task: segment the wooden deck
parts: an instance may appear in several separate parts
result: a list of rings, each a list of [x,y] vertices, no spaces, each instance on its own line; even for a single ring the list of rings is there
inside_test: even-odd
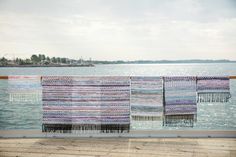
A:
[[[236,138],[77,138],[79,139],[71,138],[64,139],[46,138],[33,138],[29,139],[16,138],[12,139],[0,139],[0,157],[7,157],[11,156],[18,157],[53,157],[57,156],[62,157],[109,157],[107,156],[116,157],[142,157],[146,156],[151,157],[158,156],[175,157],[179,156],[184,157],[236,157]]]

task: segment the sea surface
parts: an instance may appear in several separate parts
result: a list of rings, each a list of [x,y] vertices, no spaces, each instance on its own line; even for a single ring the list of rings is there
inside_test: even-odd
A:
[[[11,75],[69,75],[92,76],[223,76],[236,75],[236,63],[210,63],[206,64],[130,64],[108,65],[97,65],[94,67],[37,67],[15,68],[10,67],[0,68],[0,76]],[[131,121],[131,129],[136,130],[162,130],[177,129],[184,130],[182,129],[191,130],[236,130],[236,80],[231,80],[230,84],[231,90],[231,100],[227,103],[199,103],[197,106],[198,109],[197,114],[197,120],[193,127],[163,127],[161,122]],[[42,122],[42,102],[36,103],[9,103],[9,95],[7,90],[8,86],[8,80],[0,80],[0,130],[13,129],[32,129],[41,130]]]

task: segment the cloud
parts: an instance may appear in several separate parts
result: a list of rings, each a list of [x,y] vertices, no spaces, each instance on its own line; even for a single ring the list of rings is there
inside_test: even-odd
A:
[[[91,57],[95,59],[108,60],[124,59],[124,60],[147,59],[189,59],[198,58],[202,59],[206,58],[213,59],[232,59],[236,60],[236,6],[234,1],[207,0],[203,1],[197,0],[149,0],[145,1],[139,0],[121,0],[117,1],[111,0],[75,0],[69,1],[63,0],[37,1],[25,0],[19,1],[15,0],[0,0],[0,55],[7,53],[25,54],[40,53],[44,53],[51,56],[60,56],[78,58],[81,56],[87,58]]]

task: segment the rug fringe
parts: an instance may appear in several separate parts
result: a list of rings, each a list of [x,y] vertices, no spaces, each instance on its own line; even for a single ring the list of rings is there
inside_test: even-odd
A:
[[[194,122],[196,122],[197,118],[197,116],[193,114],[189,115],[171,115],[165,116],[163,126],[174,127],[192,127],[194,126]]]
[[[198,93],[198,101],[199,103],[204,102],[229,102],[229,100],[231,96],[229,92],[213,92],[211,93]]]
[[[34,93],[10,93],[9,96],[9,101],[12,102],[40,102],[42,99],[42,93],[40,92],[36,92]]]
[[[43,124],[42,127],[42,132],[55,133],[72,133],[76,134],[85,133],[128,133],[130,129],[130,124],[83,124],[79,125],[61,124]]]
[[[157,121],[161,120],[161,117],[157,116],[132,116],[132,120],[139,121]]]

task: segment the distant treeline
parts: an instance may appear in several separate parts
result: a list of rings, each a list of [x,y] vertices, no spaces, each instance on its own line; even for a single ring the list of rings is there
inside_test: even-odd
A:
[[[65,64],[69,65],[74,64],[81,64],[85,63],[94,64],[157,64],[176,63],[236,63],[236,61],[224,60],[226,59],[218,60],[203,60],[199,59],[183,60],[146,60],[126,61],[121,60],[113,61],[105,61],[95,60],[91,61],[91,59],[87,60],[79,59],[72,59],[61,57],[50,57],[43,54],[34,54],[29,58],[23,59],[18,57],[12,60],[5,58],[4,57],[0,58],[0,66],[15,65],[42,65]]]
[[[236,61],[224,60],[204,60],[197,59],[193,60],[144,60],[128,61],[124,61],[120,60],[116,61],[93,61],[94,64],[160,64],[177,63],[236,63]]]
[[[64,58],[60,57],[50,57],[43,54],[37,54],[39,55],[34,54],[29,58],[23,59],[18,57],[14,59],[8,59],[4,57],[0,58],[0,65],[5,66],[14,64],[17,65],[42,65],[59,64],[69,64],[76,63],[77,61],[73,59]]]

